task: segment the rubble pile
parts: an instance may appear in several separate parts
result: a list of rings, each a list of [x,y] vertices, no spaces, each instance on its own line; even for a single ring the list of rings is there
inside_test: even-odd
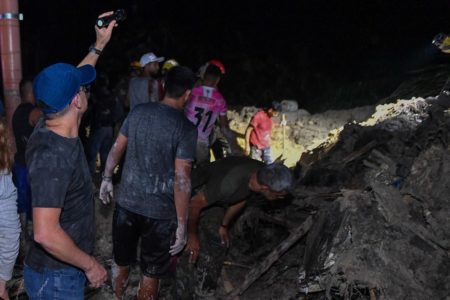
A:
[[[446,111],[432,110],[435,99],[412,98],[374,107],[366,107],[343,111],[332,111],[312,115],[303,110],[285,113],[288,120],[283,137],[281,126],[275,129],[275,146],[279,151],[285,148],[284,157],[290,156],[299,179],[292,198],[281,201],[268,201],[259,197],[249,200],[247,208],[230,228],[231,244],[218,279],[219,285],[213,296],[193,295],[193,299],[447,299],[450,294],[450,197],[450,114]],[[97,202],[97,234],[96,257],[110,268],[112,261],[111,236],[112,206],[104,206]],[[239,111],[230,111],[231,127],[242,134],[256,108],[244,108]],[[86,299],[112,299],[112,288],[109,282],[99,290],[87,289]],[[206,224],[218,228],[223,212],[219,207],[215,213],[205,214],[200,221],[200,228]],[[132,270],[125,299],[132,299],[139,283],[139,272],[137,264]],[[178,299],[173,293],[174,281],[162,281],[160,299]],[[19,287],[16,293],[24,299],[23,287]]]
[[[235,261],[253,266],[244,276],[241,270],[226,268],[228,278],[233,272],[240,283],[233,287],[240,292],[227,294],[233,296],[240,295],[242,299],[445,299],[450,295],[450,225],[449,221],[450,209],[450,114],[444,110],[430,114],[435,98],[414,98],[378,106],[374,114],[364,122],[348,124],[338,130],[316,149],[303,154],[297,166],[297,172],[301,175],[292,201],[282,208],[260,206],[241,217],[238,223],[251,221],[258,226],[253,228],[253,238],[236,229],[240,241],[235,246],[245,245],[244,239],[271,240],[262,233],[261,228],[271,228],[272,236],[271,243],[253,248],[253,261],[242,255],[243,249],[234,249],[230,255]],[[291,243],[292,247],[276,257],[268,270],[259,273],[250,286],[242,286],[273,254],[274,249],[288,242],[292,237],[294,229],[309,222],[311,217],[313,221],[304,233]]]

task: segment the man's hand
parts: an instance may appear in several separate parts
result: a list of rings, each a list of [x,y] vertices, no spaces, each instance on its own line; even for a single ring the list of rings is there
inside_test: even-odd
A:
[[[85,269],[85,274],[89,282],[92,287],[97,288],[103,285],[107,278],[107,272],[105,268],[94,259],[96,258],[91,257],[92,260],[91,265],[86,271]]]
[[[221,244],[229,248],[230,243],[229,240],[228,229],[224,226],[221,225],[218,232],[221,240]]]
[[[112,201],[113,197],[113,187],[112,180],[110,179],[103,179],[101,185],[99,195],[99,197],[103,204],[108,204]]]
[[[186,225],[184,224],[178,224],[178,226],[176,232],[176,239],[174,243],[170,248],[170,249],[169,253],[173,256],[177,254],[182,251],[186,243]]]
[[[96,38],[95,47],[100,50],[104,50],[103,49],[109,41],[111,37],[113,29],[116,25],[116,21],[114,20],[106,27],[98,28],[100,27],[95,26]],[[98,16],[98,18],[100,18],[111,15],[115,12],[109,11]]]
[[[188,239],[186,247],[185,252],[188,252],[190,256],[189,257],[189,263],[194,263],[196,262],[199,255],[200,250],[200,246],[199,239],[197,234],[190,234]]]
[[[0,299],[6,299],[6,296],[8,296],[6,292],[6,282],[2,280],[0,280]]]
[[[245,147],[245,156],[250,156],[250,147]]]

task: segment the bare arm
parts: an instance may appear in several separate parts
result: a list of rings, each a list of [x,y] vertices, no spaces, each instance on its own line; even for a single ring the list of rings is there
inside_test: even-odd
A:
[[[78,248],[72,240],[60,226],[59,220],[61,212],[61,208],[33,208],[33,220],[34,240],[38,243],[48,252],[57,258],[63,261],[86,271],[93,263],[93,258]]]
[[[240,211],[244,208],[246,203],[245,201],[241,201],[229,207],[226,212],[223,218],[222,223],[220,227],[218,232],[221,240],[221,243],[227,247],[227,249],[230,245],[230,242],[228,232],[228,227],[231,222]]]
[[[90,283],[95,287],[99,287],[106,280],[107,276],[106,270],[91,256],[80,249],[60,226],[59,220],[61,212],[61,208],[33,208],[33,220],[34,240],[38,243],[48,252],[58,259],[71,265],[78,267],[84,271]]]
[[[253,130],[254,130],[252,126],[249,125],[246,130],[245,135],[245,154],[248,155],[250,154],[250,137]]]
[[[187,221],[188,217],[188,210],[189,202],[191,191],[191,181],[190,177],[191,171],[191,161],[187,160],[175,159],[175,174],[174,197],[176,209],[178,225],[183,224],[181,225],[186,226]]]
[[[116,25],[116,21],[112,21],[107,27],[100,28],[96,26],[95,27],[96,36],[96,40],[94,44],[94,47],[101,51],[105,48],[111,37],[113,29]],[[95,66],[99,57],[99,55],[94,52],[89,52],[79,64],[78,66],[89,64],[93,66]],[[101,14],[99,17],[103,17],[114,13],[112,11]]]
[[[199,192],[192,198],[189,209],[188,230],[188,236],[195,235],[197,235],[198,231],[198,222],[200,214],[203,209],[208,206],[208,203],[206,198],[204,194],[204,192]]]
[[[188,210],[189,200],[191,189],[191,182],[190,178],[191,168],[191,161],[189,160],[175,159],[175,171],[174,194],[177,218],[176,240],[171,246],[169,252],[171,255],[175,255],[182,251],[185,246],[186,242],[186,226],[188,215],[187,216]]]
[[[124,153],[127,146],[127,144],[128,138],[121,133],[119,133],[116,140],[111,149],[108,155],[105,167],[104,174],[105,177],[112,177],[114,169],[117,166],[121,159]]]
[[[189,259],[189,263],[195,263],[198,257],[200,250],[200,244],[198,236],[198,223],[201,211],[208,206],[207,200],[203,192],[199,192],[192,198],[189,209],[188,230],[188,239],[186,247],[186,251],[190,253]]]
[[[245,207],[246,203],[246,201],[241,201],[229,207],[226,212],[223,218],[222,223],[225,227],[228,227],[231,222],[240,211]]]

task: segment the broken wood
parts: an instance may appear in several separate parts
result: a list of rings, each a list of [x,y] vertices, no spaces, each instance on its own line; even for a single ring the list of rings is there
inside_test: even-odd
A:
[[[369,151],[376,146],[377,146],[377,142],[373,140],[367,144],[346,156],[342,161],[343,164],[346,164],[352,161],[353,161]]]
[[[231,299],[230,300],[246,291],[251,284],[255,281],[263,274],[295,243],[309,231],[312,225],[312,217],[310,216],[290,234],[288,238],[279,245],[266,257],[262,263],[250,270],[245,279],[242,285],[229,294],[227,295],[227,299]]]
[[[263,213],[259,215],[259,219],[267,222],[275,224],[281,226],[285,228],[290,232],[295,228],[294,224],[288,220],[282,219],[277,218],[269,215],[265,213]]]
[[[228,266],[243,268],[247,269],[251,269],[251,267],[247,265],[242,264],[230,261],[225,261],[224,260],[223,265]]]

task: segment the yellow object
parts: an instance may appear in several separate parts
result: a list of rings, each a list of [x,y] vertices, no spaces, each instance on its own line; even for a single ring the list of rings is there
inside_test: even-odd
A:
[[[174,59],[170,59],[166,61],[165,61],[162,67],[162,72],[165,73],[166,73],[172,68],[179,65],[179,63]]]
[[[135,68],[141,68],[141,66],[139,62],[140,61],[134,61],[130,63],[130,67]]]
[[[442,43],[439,47],[442,52],[446,53],[450,53],[450,38],[448,35],[442,42]]]

